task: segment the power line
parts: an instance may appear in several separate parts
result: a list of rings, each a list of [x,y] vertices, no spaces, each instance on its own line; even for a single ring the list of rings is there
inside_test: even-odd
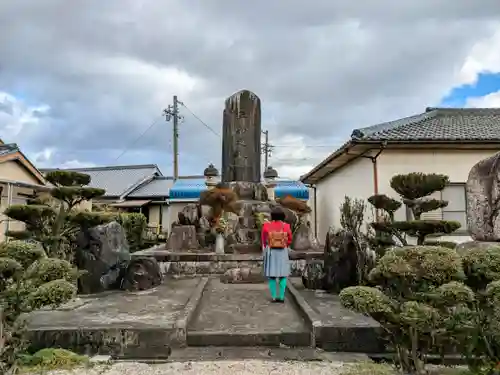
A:
[[[287,148],[299,148],[303,147],[308,148],[316,148],[314,147],[321,148],[337,148],[340,146],[332,145],[275,145],[272,147]]]
[[[182,102],[179,102],[186,110],[202,124],[210,131],[214,134],[220,138],[221,136],[221,135],[205,122],[192,111]]]
[[[142,133],[129,144],[115,160],[115,162],[118,160],[129,151],[131,147],[137,143],[142,137],[148,133],[148,131],[152,129],[156,124],[163,116],[164,115],[161,115],[153,121]]]

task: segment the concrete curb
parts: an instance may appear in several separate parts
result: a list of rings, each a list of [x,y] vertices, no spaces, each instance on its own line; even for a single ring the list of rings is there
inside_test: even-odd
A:
[[[208,283],[209,278],[203,277],[197,285],[193,291],[186,304],[182,313],[176,321],[175,325],[177,332],[177,338],[178,342],[181,347],[187,346],[187,330],[190,323],[194,317],[196,313],[198,308],[205,289]]]
[[[312,348],[316,348],[316,340],[320,337],[322,324],[319,314],[317,314],[298,291],[292,283],[288,284],[287,289],[292,299],[298,307],[300,313],[305,320],[308,325],[311,332],[310,344]]]

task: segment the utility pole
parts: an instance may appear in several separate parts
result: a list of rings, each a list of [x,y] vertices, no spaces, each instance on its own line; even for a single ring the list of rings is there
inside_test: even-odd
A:
[[[269,142],[269,133],[267,129],[266,131],[262,131],[265,137],[265,141],[262,145],[262,154],[263,152],[265,158],[264,159],[265,169],[267,169],[268,165],[268,159],[271,155],[271,154],[273,147]]]
[[[183,118],[179,114],[178,104],[183,104],[178,100],[177,95],[173,95],[173,104],[168,106],[168,108],[164,110],[164,114],[168,123],[172,118],[173,122],[173,142],[172,140],[173,146],[173,176],[174,180],[177,180],[179,176],[179,169],[178,160],[179,154],[178,147],[179,133],[178,128],[179,120]]]

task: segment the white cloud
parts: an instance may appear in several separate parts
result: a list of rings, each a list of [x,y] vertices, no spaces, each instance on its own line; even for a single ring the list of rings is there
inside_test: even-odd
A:
[[[21,132],[27,128],[37,126],[40,122],[39,117],[48,113],[50,109],[49,106],[44,105],[32,106],[28,105],[14,96],[8,93],[0,91],[0,125],[0,138],[6,143],[13,143],[15,142],[22,143]]]
[[[481,97],[477,97],[469,98],[466,103],[467,108],[468,107],[483,108],[500,108],[500,91],[498,91]]]
[[[59,166],[57,167],[62,168],[85,168],[94,167],[97,166],[93,163],[87,162],[83,162],[76,160],[70,160],[63,163]]]
[[[472,84],[476,83],[479,74],[484,73],[496,73],[500,72],[500,24],[496,23],[494,27],[497,30],[489,37],[478,41],[473,47],[460,70],[458,79],[460,84]]]

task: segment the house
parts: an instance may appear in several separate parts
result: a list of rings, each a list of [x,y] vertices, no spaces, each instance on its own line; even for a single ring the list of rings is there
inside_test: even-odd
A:
[[[312,224],[315,228],[320,241],[324,239],[329,227],[340,227],[340,213],[339,208],[345,196],[365,199],[374,194],[385,194],[394,198],[399,198],[390,185],[390,180],[394,175],[415,172],[447,174],[450,179],[451,184],[435,197],[449,201],[447,208],[427,213],[425,217],[435,219],[456,220],[462,224],[462,228],[452,235],[442,239],[460,242],[470,239],[466,230],[466,202],[465,185],[470,169],[479,161],[492,155],[500,150],[500,109],[438,108],[428,108],[422,113],[401,119],[354,130],[346,143],[306,174],[301,177],[301,181],[309,185],[313,192],[312,206],[315,207]],[[396,220],[407,220],[408,214],[405,208],[401,208],[396,214]],[[368,213],[367,221],[373,219],[372,213]]]
[[[6,208],[14,204],[26,204],[28,199],[34,196],[39,192],[48,191],[50,188],[42,174],[28,159],[21,151],[15,143],[5,144],[0,139],[0,194],[1,198],[0,205],[0,243],[6,239],[5,234],[8,231],[22,230],[24,227],[24,223],[12,220],[3,214]]]

